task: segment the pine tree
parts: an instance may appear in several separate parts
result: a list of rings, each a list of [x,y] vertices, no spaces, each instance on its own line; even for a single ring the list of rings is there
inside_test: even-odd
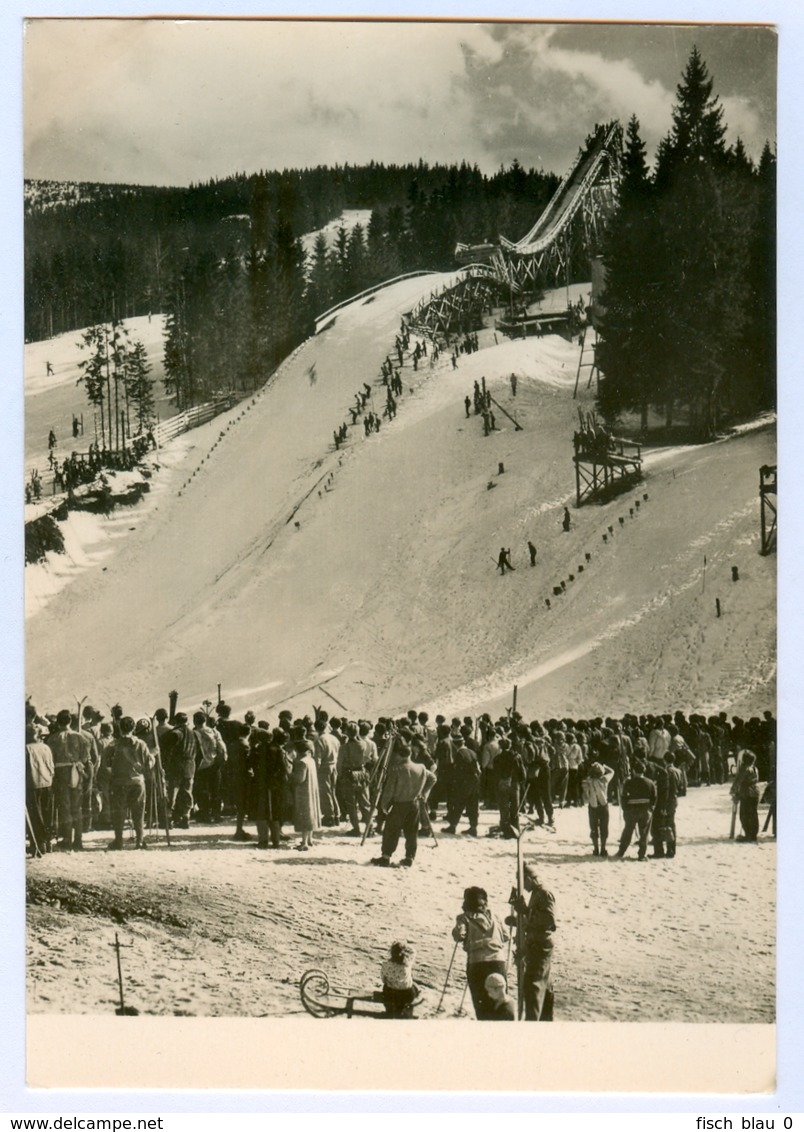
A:
[[[752,184],[754,203],[750,227],[745,233],[747,245],[747,316],[742,323],[736,351],[730,370],[733,376],[730,391],[736,412],[747,414],[776,405],[776,313],[775,290],[776,264],[776,182],[775,157],[766,142]]]
[[[717,96],[713,96],[713,82],[696,46],[694,46],[685,69],[682,82],[677,87],[676,102],[672,112],[673,126],[657,166],[657,179],[661,184],[667,171],[679,166],[696,166],[701,163],[712,164],[725,156],[725,139],[726,128],[723,122],[723,109]]]
[[[271,277],[270,298],[270,308],[273,325],[271,364],[275,367],[298,344],[309,331],[309,322],[304,301],[305,283],[304,272],[305,260],[301,241],[296,238],[290,222],[281,213],[275,226],[269,263]]]
[[[662,363],[663,329],[655,303],[657,284],[657,244],[662,236],[656,222],[654,191],[648,176],[645,147],[636,116],[631,116],[626,133],[618,209],[610,224],[603,250],[606,284],[602,301],[604,309],[597,360],[604,375],[599,388],[599,404],[605,418],[613,423],[623,411],[639,410],[643,430],[647,428],[649,406],[660,400],[664,376]]]
[[[245,376],[251,388],[256,388],[270,370],[270,292],[266,254],[253,244],[244,261],[245,300],[243,306],[245,315],[244,340],[245,345],[243,363]]]
[[[769,319],[761,296],[774,293],[768,268],[772,205],[759,223],[757,176],[740,143],[726,151],[724,118],[705,65],[694,48],[678,89],[671,131],[658,146],[655,178],[648,178],[634,118],[629,126],[619,207],[608,234],[604,256],[607,280],[598,359],[604,374],[600,387],[600,408],[610,419],[625,410],[639,408],[645,427],[648,407],[664,408],[667,426],[672,425],[676,406],[687,408],[691,424],[703,438],[713,436],[725,414],[743,411],[767,395],[770,358]]]
[[[745,307],[745,242],[743,225],[748,222],[748,212],[728,175],[722,107],[713,95],[713,82],[697,49],[693,48],[677,95],[672,128],[656,168],[659,193],[659,218],[666,253],[661,257],[662,283],[660,290],[668,330],[665,357],[670,369],[665,405],[668,426],[672,421],[675,404],[687,405],[693,426],[705,437],[712,436],[717,429],[726,391],[724,385],[734,351],[738,325]]]
[[[105,326],[99,324],[88,327],[82,335],[79,345],[82,350],[90,350],[89,356],[80,362],[78,368],[82,372],[76,383],[84,385],[88,401],[100,414],[101,438],[101,448],[107,449],[106,395],[107,353],[107,336]]]
[[[332,286],[330,276],[330,268],[328,258],[328,249],[326,237],[323,232],[318,232],[314,242],[313,251],[309,268],[307,291],[308,302],[314,314],[323,314],[332,304]]]
[[[347,286],[349,294],[355,294],[363,290],[366,284],[366,263],[367,251],[363,227],[359,223],[354,226],[349,235],[346,252],[347,266]]]
[[[166,300],[164,331],[164,373],[163,382],[166,393],[174,396],[177,409],[181,411],[194,403],[194,369],[190,325],[191,320],[187,281],[183,271],[178,270],[170,282]]]
[[[125,448],[126,422],[127,418],[125,399],[126,391],[125,378],[129,333],[122,320],[114,319],[109,325],[107,361],[111,378],[113,393],[109,392],[108,401],[110,412],[114,411],[114,449],[118,451]]]
[[[138,433],[144,433],[155,420],[155,403],[152,378],[150,377],[151,367],[144,344],[138,339],[131,343],[126,357],[124,377],[128,403],[133,406]]]
[[[125,378],[128,350],[128,330],[120,319],[108,323],[91,325],[82,335],[81,348],[90,351],[89,356],[78,364],[81,374],[77,382],[84,385],[90,404],[101,412],[101,447],[118,450],[125,442],[125,431],[122,427],[125,401],[121,404],[121,385],[125,399]]]

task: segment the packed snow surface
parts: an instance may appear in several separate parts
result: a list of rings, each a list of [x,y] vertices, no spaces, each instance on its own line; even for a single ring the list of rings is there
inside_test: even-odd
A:
[[[358,716],[396,713],[411,706],[444,711],[503,711],[518,685],[518,708],[527,718],[675,710],[753,714],[775,704],[775,556],[759,556],[758,468],[776,460],[774,423],[725,441],[648,455],[645,483],[609,504],[575,509],[571,439],[579,405],[591,410],[593,389],[573,399],[579,347],[556,336],[511,341],[484,329],[479,352],[414,367],[406,358],[397,418],[366,438],[360,417],[339,452],[332,439],[366,381],[379,415],[385,400],[378,367],[393,347],[401,315],[441,280],[436,276],[406,280],[339,312],[331,328],[304,343],[254,399],[178,440],[164,452],[150,495],[137,507],[99,521],[80,555],[26,570],[28,691],[48,711],[84,695],[103,704],[121,700],[136,713],[154,709],[176,687],[181,705],[192,707],[215,695],[218,682],[237,713],[251,706],[262,716],[280,705],[305,714],[317,703]],[[497,431],[485,438],[480,416],[465,416],[463,399],[483,377],[494,398]],[[501,577],[494,566],[501,545],[511,548],[515,572]],[[562,532],[563,506],[571,507],[572,529]],[[535,568],[528,565],[528,539],[539,549]],[[54,586],[54,574],[68,572],[71,584]]]
[[[366,381],[378,414],[385,400],[378,373],[405,313],[444,278],[408,279],[338,312],[331,327],[302,345],[255,398],[167,446],[143,503],[103,519],[73,514],[65,525],[69,555],[26,570],[27,687],[40,710],[54,711],[83,697],[104,713],[117,700],[133,715],[150,714],[176,688],[180,706],[192,710],[221,690],[237,716],[250,707],[274,725],[280,709],[375,717],[407,710],[502,715],[513,699],[526,719],[685,710],[750,715],[775,706],[775,557],[759,556],[758,468],[776,461],[773,421],[722,442],[648,454],[645,482],[608,505],[575,508],[571,433],[594,399],[584,380],[574,401],[579,348],[556,336],[510,341],[483,329],[478,353],[403,367],[397,418],[366,438],[359,418],[339,452],[332,439]],[[88,834],[85,854],[52,854],[28,866],[40,883],[79,884],[79,892],[28,908],[28,1004],[31,1014],[112,1013],[115,1005],[114,931],[121,931],[128,1000],[144,1014],[275,1016],[299,1013],[298,978],[307,967],[325,967],[337,986],[371,991],[390,940],[406,935],[417,947],[417,976],[426,991],[422,1017],[434,1017],[453,946],[450,932],[466,884],[483,884],[494,909],[503,914],[515,876],[514,842],[484,838],[497,813],[483,811],[479,839],[441,835],[437,849],[423,837],[414,869],[371,869],[378,846],[324,830],[312,853],[258,852],[221,826],[175,831],[171,850],[155,831],[150,852],[105,853],[110,834]],[[671,861],[603,860],[590,857],[585,809],[558,811],[556,831],[525,834],[525,850],[556,897],[556,1014],[561,1020],[767,1022],[774,1018],[775,843],[764,833],[757,847],[728,841],[731,806],[726,787],[701,787],[680,801],[678,857]],[[489,436],[463,400],[484,377],[493,398],[497,429]],[[455,1018],[464,987],[458,957],[439,1017]],[[501,577],[495,565],[500,546],[510,547],[515,571]],[[571,530],[562,531],[563,507],[571,509]],[[527,540],[537,547],[536,566],[529,566]]]
[[[437,1009],[454,943],[450,934],[466,884],[483,884],[494,912],[503,917],[516,875],[516,842],[483,837],[497,820],[497,811],[482,811],[478,839],[443,834],[436,822],[437,844],[422,836],[414,869],[377,869],[368,862],[379,850],[377,837],[363,845],[340,830],[324,830],[309,854],[298,854],[291,840],[271,853],[232,840],[233,826],[200,826],[171,832],[171,849],[158,834],[147,852],[106,853],[111,833],[88,834],[84,854],[53,854],[30,866],[29,875],[52,887],[52,903],[29,906],[29,1013],[113,1014],[118,994],[113,950],[115,930],[122,936],[126,999],[143,1014],[210,1016],[284,1016],[302,1014],[297,980],[306,969],[325,967],[335,987],[360,993],[379,987],[379,965],[393,939],[406,936],[416,947],[415,975],[425,994],[419,1017],[453,1019],[461,1004],[465,982],[462,955],[457,955],[439,1015]],[[764,834],[757,846],[728,841],[731,803],[726,786],[691,789],[678,808],[679,853],[674,859],[638,862],[634,845],[623,861],[591,856],[586,808],[556,810],[556,833],[540,829],[524,834],[523,849],[556,899],[554,980],[560,1021],[760,1023],[774,1019],[775,886],[775,843]],[[611,807],[611,852],[622,829],[618,810]],[[89,889],[82,894],[64,890],[77,882]]]

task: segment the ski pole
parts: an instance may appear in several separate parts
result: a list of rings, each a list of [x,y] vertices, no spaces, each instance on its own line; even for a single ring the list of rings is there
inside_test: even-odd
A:
[[[511,891],[508,902],[511,910],[508,920],[515,921],[507,926],[512,927],[509,933],[508,946],[506,965],[506,978],[510,969],[514,932],[516,923],[518,892],[515,886]]]
[[[525,920],[523,904],[524,876],[524,862],[522,840],[525,830],[521,830],[517,838],[516,861],[516,956],[517,978],[517,1022],[522,1020],[524,1009],[524,952]]]
[[[32,856],[37,858],[42,856],[42,852],[36,838],[33,827],[28,808],[26,803],[25,810],[26,827],[31,841],[32,849]]]
[[[775,798],[770,802],[769,807],[763,827],[762,832],[766,832],[773,819],[775,819]]]
[[[460,941],[456,940],[454,946],[447,972],[444,984],[436,1011],[437,1014],[441,1011],[444,998],[446,991],[459,942]]]
[[[122,972],[119,937],[116,931],[114,947],[116,952],[119,991],[120,999],[120,1014],[125,1013],[125,1007]]]
[[[164,785],[160,743],[159,737],[156,727],[156,717],[152,716],[151,721],[152,731],[155,744],[155,761],[153,771],[156,786],[157,806],[157,814],[159,808],[158,801],[162,802],[167,847],[170,848],[170,819]]]
[[[361,847],[364,845],[373,821],[378,811],[391,754],[395,741],[395,736],[392,735],[388,741],[385,752],[378,762],[376,769],[378,776],[378,785],[374,800],[370,807],[369,816],[366,826],[361,839]],[[381,773],[380,771],[380,765],[383,764]]]

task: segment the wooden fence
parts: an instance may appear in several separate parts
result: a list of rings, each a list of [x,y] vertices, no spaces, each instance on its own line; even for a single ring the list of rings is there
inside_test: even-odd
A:
[[[224,397],[212,402],[202,404],[181,412],[160,423],[154,431],[159,446],[181,434],[205,423],[221,413],[231,409],[237,401],[236,395],[229,394]]]

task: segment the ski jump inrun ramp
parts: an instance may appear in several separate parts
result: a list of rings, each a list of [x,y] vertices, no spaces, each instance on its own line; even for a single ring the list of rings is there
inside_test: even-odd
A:
[[[570,281],[579,269],[583,277],[589,278],[588,259],[597,253],[605,225],[615,206],[621,176],[622,128],[617,121],[597,127],[577,156],[545,209],[529,232],[516,242],[501,235],[489,266],[470,264],[464,269],[464,277],[451,286],[421,302],[411,313],[410,323],[430,332],[446,328],[445,321],[461,309],[461,304],[457,289],[468,290],[475,303],[478,280],[484,277],[487,285],[504,286],[507,291],[532,292],[558,286]],[[458,244],[458,250],[464,259],[471,258],[472,247]],[[474,279],[473,287],[466,286]]]

